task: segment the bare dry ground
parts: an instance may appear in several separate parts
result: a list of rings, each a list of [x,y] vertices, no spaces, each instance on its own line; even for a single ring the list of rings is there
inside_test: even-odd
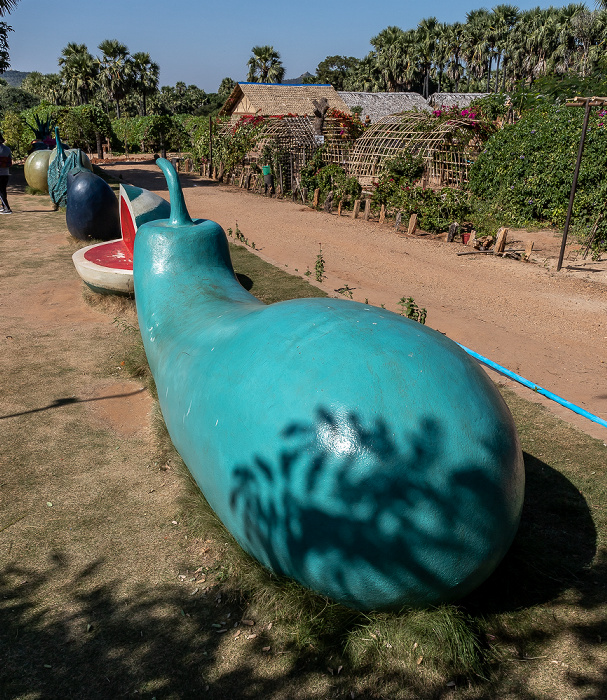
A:
[[[88,306],[70,258],[76,246],[66,233],[62,212],[51,213],[47,198],[24,195],[19,182],[12,181],[13,217],[0,217],[0,444],[0,696],[3,700],[98,699],[121,697],[167,700],[242,698],[304,699],[425,697],[403,686],[401,677],[374,679],[374,662],[333,675],[340,661],[315,657],[313,648],[305,658],[279,646],[270,619],[254,618],[252,627],[242,625],[242,603],[222,585],[218,543],[193,538],[182,517],[182,482],[171,465],[160,461],[149,417],[153,402],[141,385],[127,377],[123,363],[133,317],[127,306],[112,302]],[[331,291],[348,283],[356,296],[393,308],[404,293],[428,308],[431,325],[558,391],[557,387],[526,370],[544,366],[537,354],[550,344],[542,334],[560,335],[546,322],[527,345],[519,323],[529,330],[554,299],[555,319],[566,329],[548,380],[561,381],[568,399],[567,365],[583,356],[594,382],[576,387],[590,408],[605,416],[605,368],[582,340],[595,338],[597,356],[602,347],[596,325],[604,323],[603,284],[568,272],[560,279],[547,268],[496,260],[456,258],[457,246],[432,240],[400,238],[387,228],[334,217],[191,178],[185,194],[192,213],[241,229],[266,257],[301,274],[313,266],[321,239],[329,276],[324,286]],[[551,565],[571,568],[575,581],[554,605],[528,590],[537,622],[525,643],[529,657],[541,645],[539,658],[522,658],[516,639],[517,610],[512,609],[512,655],[501,686],[503,698],[599,700],[607,688],[604,557],[592,522],[603,516],[602,490],[591,490],[604,475],[603,464],[574,484],[543,462],[552,445],[540,443],[545,422],[522,437],[533,457],[526,454],[531,500],[527,529],[542,525],[562,548],[549,553]],[[483,688],[462,686],[433,691],[432,697],[484,698]],[[572,503],[580,517],[575,535],[559,530],[559,510]],[[510,308],[502,297],[515,279],[523,299],[540,299],[525,309],[510,295]],[[558,481],[562,503],[542,503],[546,483]],[[146,186],[163,191],[161,180],[150,167]],[[565,427],[565,443],[577,446],[581,434]],[[561,591],[562,570],[554,568],[555,592]],[[572,293],[576,295],[581,313],[569,314]],[[560,450],[563,468],[572,454]],[[605,280],[604,271],[583,273]],[[566,355],[579,339],[579,353]],[[504,360],[520,356],[520,367]],[[128,178],[136,184],[139,176],[133,169]],[[504,357],[495,355],[507,339]]]
[[[353,290],[353,298],[399,311],[399,298],[411,296],[428,311],[428,325],[447,334],[452,339],[606,420],[607,412],[607,255],[599,261],[583,260],[575,255],[580,246],[569,244],[562,272],[555,271],[562,234],[550,231],[512,231],[508,247],[523,248],[526,240],[534,240],[533,265],[487,255],[456,255],[471,249],[422,234],[415,238],[395,232],[393,226],[332,215],[286,201],[264,198],[244,190],[191,175],[180,175],[191,216],[214,219],[226,229],[237,225],[262,258],[300,276],[314,267],[321,242],[327,278],[321,286],[332,295],[346,285]],[[115,176],[169,198],[163,175],[152,162],[117,162],[106,169]],[[593,424],[546,400],[545,404],[558,415],[592,435],[607,440],[607,429]],[[524,388],[525,398],[540,399]],[[518,384],[504,382],[517,391]]]

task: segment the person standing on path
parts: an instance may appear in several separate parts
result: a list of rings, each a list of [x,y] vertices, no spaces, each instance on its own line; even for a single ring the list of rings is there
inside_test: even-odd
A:
[[[9,178],[10,168],[12,164],[12,153],[10,148],[5,144],[3,136],[0,133],[0,202],[2,205],[1,214],[11,214],[12,211],[8,203],[7,194],[7,185]]]
[[[272,172],[271,166],[268,164],[262,166],[262,172],[264,180],[264,195],[268,196],[267,195],[268,191],[268,186],[270,189],[270,196],[273,196],[275,194],[274,179]]]

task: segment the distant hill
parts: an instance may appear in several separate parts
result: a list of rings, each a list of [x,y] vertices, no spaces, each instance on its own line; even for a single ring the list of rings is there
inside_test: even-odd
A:
[[[0,74],[0,78],[5,79],[9,85],[16,87],[20,87],[21,83],[25,79],[29,72],[18,71],[14,70],[8,70],[4,73]]]

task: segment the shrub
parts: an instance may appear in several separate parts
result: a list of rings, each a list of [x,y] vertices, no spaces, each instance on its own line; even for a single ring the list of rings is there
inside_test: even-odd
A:
[[[564,224],[581,133],[584,109],[548,106],[529,111],[515,124],[507,126],[491,138],[471,169],[469,187],[474,194],[489,205],[492,215],[507,225],[524,226],[535,223],[549,224],[561,228]],[[593,230],[607,194],[607,186],[604,175],[607,168],[607,110],[594,109],[591,115],[579,177],[572,221],[572,232],[584,239]],[[598,220],[595,251],[607,248],[607,221]]]
[[[362,191],[358,180],[354,177],[348,177],[343,169],[337,164],[323,165],[323,148],[317,150],[311,160],[300,170],[301,185],[311,191],[315,189],[320,189],[320,196],[323,200],[333,190],[335,200],[343,199],[345,196],[358,197]]]

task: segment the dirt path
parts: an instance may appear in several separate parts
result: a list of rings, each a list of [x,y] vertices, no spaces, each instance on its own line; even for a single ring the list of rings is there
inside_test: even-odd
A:
[[[418,305],[428,309],[428,324],[462,344],[593,413],[607,420],[607,261],[574,261],[573,246],[569,247],[564,268],[559,274],[554,270],[561,236],[544,232],[519,234],[519,240],[535,240],[534,265],[486,255],[456,255],[470,249],[426,236],[416,237],[396,234],[391,226],[318,212],[289,201],[273,200],[194,176],[182,175],[186,200],[192,216],[214,219],[225,228],[238,226],[261,257],[293,273],[305,274],[306,269],[313,270],[321,241],[327,277],[321,286],[331,294],[347,285],[356,301],[368,301],[398,312],[399,298],[412,296]],[[117,163],[106,168],[124,180],[167,196],[164,177],[150,161],[139,163]],[[493,376],[527,397],[545,404],[551,411],[595,437],[607,439],[607,429],[580,417],[497,374]]]

